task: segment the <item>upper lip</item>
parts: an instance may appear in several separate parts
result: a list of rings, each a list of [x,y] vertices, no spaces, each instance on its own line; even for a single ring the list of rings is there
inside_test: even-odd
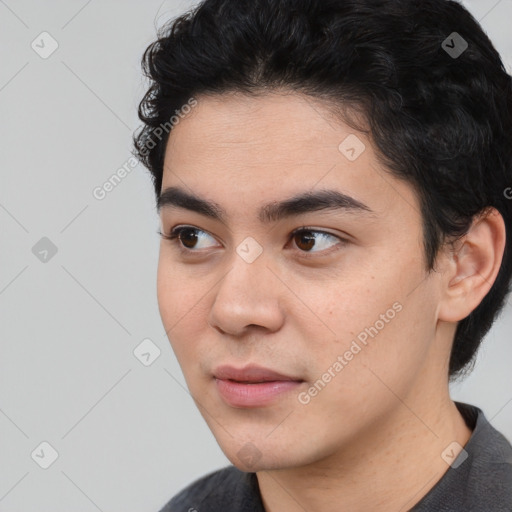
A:
[[[259,382],[282,381],[302,381],[302,379],[287,375],[282,374],[271,369],[254,365],[249,365],[243,368],[238,369],[234,367],[226,365],[223,365],[216,368],[216,369],[213,373],[215,378],[222,380],[232,380],[240,382]]]

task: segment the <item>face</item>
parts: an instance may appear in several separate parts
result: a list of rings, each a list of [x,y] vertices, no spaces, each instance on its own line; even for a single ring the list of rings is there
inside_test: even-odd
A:
[[[371,141],[329,114],[327,106],[293,93],[268,95],[257,98],[238,95],[201,96],[192,112],[173,128],[167,145],[162,193],[171,188],[182,192],[162,194],[161,227],[164,236],[181,229],[176,239],[162,239],[158,267],[158,302],[163,323],[191,393],[223,451],[233,464],[246,471],[294,467],[310,464],[345,448],[404,406],[395,397],[410,397],[410,404],[425,398],[426,373],[431,371],[435,337],[440,285],[435,276],[425,273],[420,212],[417,196],[411,186],[390,176],[378,162]],[[208,209],[198,201],[185,200],[185,194],[210,204]]]

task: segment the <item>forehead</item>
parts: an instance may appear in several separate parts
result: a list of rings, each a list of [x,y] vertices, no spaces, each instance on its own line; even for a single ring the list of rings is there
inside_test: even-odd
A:
[[[198,156],[213,148],[219,153],[231,154],[235,152],[239,158],[243,152],[247,159],[253,158],[257,161],[264,156],[259,151],[272,148],[277,150],[273,158],[288,155],[291,161],[299,149],[301,157],[315,147],[331,148],[337,151],[340,137],[354,131],[334,115],[327,105],[321,102],[297,93],[280,93],[251,96],[240,93],[200,96],[195,108],[173,128],[169,138],[168,146],[170,157],[178,144],[188,149],[194,148],[194,153]],[[294,149],[295,153],[290,153],[289,149]]]
[[[293,93],[277,93],[254,97],[238,93],[197,97],[198,105],[171,130],[166,150],[162,190],[175,186],[195,191],[202,197],[215,197],[218,203],[247,205],[281,200],[308,191],[319,189],[337,190],[358,200],[377,212],[396,209],[397,198],[409,208],[417,208],[415,194],[409,185],[392,177],[378,162],[371,140],[336,117],[328,104]]]

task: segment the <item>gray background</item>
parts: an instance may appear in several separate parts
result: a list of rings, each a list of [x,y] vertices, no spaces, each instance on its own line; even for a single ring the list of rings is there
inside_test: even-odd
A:
[[[146,86],[140,71],[140,57],[162,23],[193,5],[186,1],[69,1],[0,0],[0,76],[1,148],[0,227],[3,241],[0,253],[0,511],[70,511],[155,511],[182,487],[203,474],[228,464],[185,388],[184,380],[161,323],[156,298],[156,271],[159,243],[152,185],[147,172],[138,164],[102,201],[95,198],[92,192],[129,160],[132,131],[140,125],[135,112]],[[481,348],[475,372],[461,384],[452,386],[452,398],[478,405],[497,428],[512,441],[512,389],[510,379],[512,312],[509,304]],[[512,72],[512,0],[463,2],[482,24]],[[160,356],[146,367],[132,352],[146,338],[160,350]],[[57,459],[46,470],[39,466],[52,460],[46,441],[59,453]],[[39,56],[54,44],[45,31],[59,44],[57,50],[46,59]],[[58,252],[53,253],[43,237],[48,238]],[[30,47],[34,40],[39,53]]]

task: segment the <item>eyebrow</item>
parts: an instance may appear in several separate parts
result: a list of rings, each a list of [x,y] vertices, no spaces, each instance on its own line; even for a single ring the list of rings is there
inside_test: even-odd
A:
[[[376,215],[368,206],[352,197],[336,190],[324,190],[312,192],[305,192],[279,202],[275,201],[266,204],[259,210],[258,217],[261,223],[277,222],[282,219],[320,210],[339,211],[345,211],[349,213],[362,213],[366,215]],[[157,201],[157,210],[180,208],[195,212],[212,219],[225,223],[228,217],[226,211],[218,204],[190,193],[179,187],[167,187],[160,195]]]

